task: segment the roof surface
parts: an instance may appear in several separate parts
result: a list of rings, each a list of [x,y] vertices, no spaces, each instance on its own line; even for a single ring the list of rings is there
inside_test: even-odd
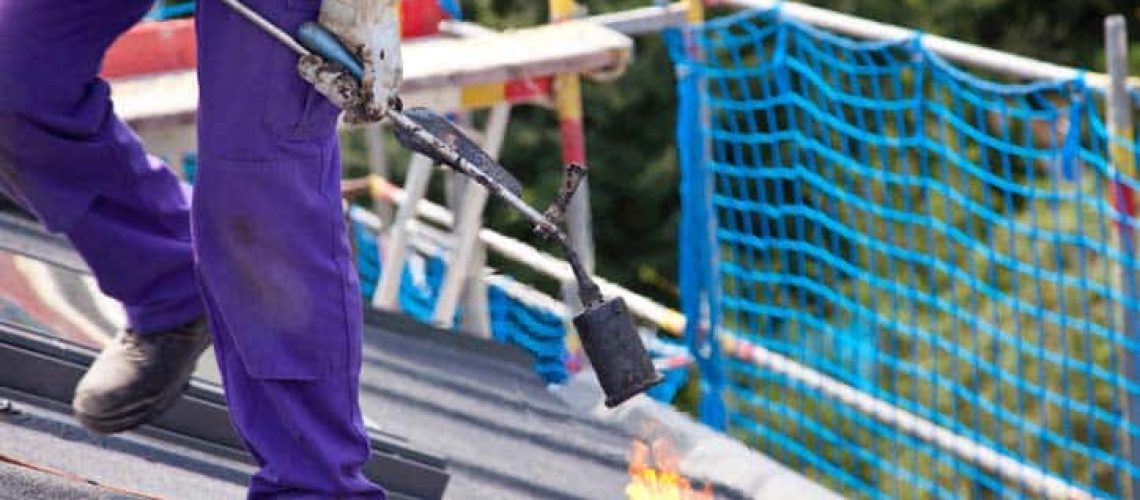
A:
[[[385,434],[410,448],[444,456],[451,476],[445,498],[609,498],[620,496],[627,480],[625,464],[631,437],[615,425],[604,425],[574,414],[529,368],[531,360],[522,352],[506,346],[432,329],[397,316],[370,315],[364,344],[361,400],[364,413]],[[24,399],[14,402],[19,414],[0,413],[0,492],[19,492],[18,498],[113,498],[124,493],[93,486],[87,481],[161,497],[225,498],[240,497],[252,468],[244,463],[172,444],[138,431],[107,437],[90,434],[76,425],[61,405]],[[102,297],[66,243],[16,219],[0,218],[0,321],[30,325],[71,341],[96,346],[111,336],[122,320]],[[198,374],[207,379],[215,378],[210,355],[205,357]],[[0,399],[14,395],[0,388]]]
[[[0,415],[0,498],[42,499],[134,497],[126,491],[171,498],[234,498],[243,496],[246,483],[254,468],[245,464],[160,440],[137,432],[103,437],[84,430],[61,407],[42,401],[17,400],[13,404],[13,410]]]
[[[416,332],[417,337],[374,330],[366,337],[364,355],[366,368],[361,383],[362,410],[384,430],[408,437],[410,441],[447,456],[452,477],[446,495],[451,498],[607,498],[620,497],[627,479],[626,453],[632,437],[615,426],[606,426],[573,414],[566,405],[548,390],[522,357],[513,360],[487,352],[472,356],[472,350],[439,342],[438,333]]]
[[[839,497],[739,443],[696,422],[668,406],[640,396],[612,411],[603,407],[601,391],[591,373],[580,373],[561,389],[548,388],[532,370],[533,360],[524,351],[502,344],[428,327],[402,315],[367,313],[361,381],[361,405],[380,453],[428,464],[428,475],[398,477],[439,478],[437,456],[444,457],[449,478],[444,499],[524,498],[622,498],[627,481],[626,460],[633,436],[650,428],[670,434],[679,449],[681,471],[701,483],[712,482],[718,497],[834,499]],[[129,498],[134,493],[165,498],[241,498],[253,468],[241,453],[151,427],[114,436],[96,436],[76,425],[65,403],[71,394],[47,382],[55,377],[40,379],[18,378],[23,394],[0,383],[0,499]],[[115,302],[102,295],[82,262],[63,239],[46,234],[36,224],[0,213],[0,328],[27,331],[43,345],[64,345],[87,354],[70,358],[76,379],[82,366],[76,362],[110,339],[125,320]],[[198,379],[188,396],[160,421],[183,419],[197,422],[226,422],[224,413],[209,413],[210,401],[218,401],[217,370],[210,354],[199,362]],[[30,377],[44,375],[37,359],[19,363]],[[225,434],[209,423],[205,435],[223,441]],[[40,396],[55,400],[28,398],[29,387],[38,387]]]

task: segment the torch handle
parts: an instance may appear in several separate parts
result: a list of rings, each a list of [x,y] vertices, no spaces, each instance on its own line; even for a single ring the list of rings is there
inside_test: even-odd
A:
[[[363,80],[363,65],[348,48],[344,46],[336,36],[318,23],[309,21],[302,24],[299,28],[297,34],[297,41],[304,47],[328,61],[336,62],[345,68],[349,74],[359,81]]]

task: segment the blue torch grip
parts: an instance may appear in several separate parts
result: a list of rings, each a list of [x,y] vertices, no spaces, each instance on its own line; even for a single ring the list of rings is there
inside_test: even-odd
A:
[[[363,77],[363,67],[349,49],[343,45],[337,37],[322,26],[315,22],[305,22],[298,28],[297,39],[300,44],[314,53],[329,61],[333,61],[345,67],[348,73],[360,81]]]

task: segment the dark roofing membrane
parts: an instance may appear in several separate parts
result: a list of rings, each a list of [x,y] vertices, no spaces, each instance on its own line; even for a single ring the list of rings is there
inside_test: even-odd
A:
[[[84,430],[57,404],[23,399],[13,401],[13,409],[0,414],[0,498],[43,499],[70,498],[135,498],[134,493],[171,498],[233,498],[243,496],[246,482],[254,469],[247,464],[156,439],[139,433],[125,433],[113,436],[101,436]],[[0,397],[13,397],[0,391]]]
[[[530,368],[534,362],[524,351],[486,340],[432,328],[399,315],[367,313],[360,398],[364,415],[372,424],[374,463],[395,464],[385,470],[406,482],[435,481],[423,489],[437,492],[446,479],[445,499],[622,498],[628,478],[626,463],[633,436],[652,432],[671,436],[680,452],[681,472],[699,482],[711,482],[719,498],[831,499],[840,497],[737,442],[648,397],[637,397],[615,410],[604,409],[601,391],[590,372],[578,373],[563,388],[549,388]],[[48,364],[4,348],[4,339],[32,339],[48,352],[57,348],[57,359],[70,358],[70,373],[76,378],[85,360],[122,325],[121,311],[98,291],[85,266],[63,239],[48,234],[31,222],[0,213],[0,499],[132,498],[132,494],[168,498],[241,498],[253,468],[244,452],[216,444],[235,440],[227,424],[216,383],[218,378],[212,355],[203,356],[191,391],[155,424],[169,430],[173,421],[197,423],[200,440],[150,426],[114,436],[100,436],[85,431],[70,417],[66,403],[73,388],[50,383],[60,375],[45,376]],[[5,330],[25,333],[5,337]],[[4,379],[18,382],[5,388]]]
[[[370,314],[364,342],[361,399],[364,414],[389,438],[407,448],[445,457],[450,478],[445,498],[612,498],[622,496],[626,478],[626,453],[632,438],[617,426],[606,426],[576,415],[531,371],[528,355],[507,346],[436,330],[397,316]],[[166,498],[241,498],[253,467],[233,458],[211,454],[154,437],[154,429],[103,437],[83,430],[68,416],[66,406],[0,388],[0,398],[13,400],[13,410],[0,413],[0,498],[121,498],[125,490]],[[61,239],[43,233],[37,226],[6,216],[0,217],[0,321],[23,325],[75,343],[93,346],[114,334],[116,319],[100,308],[84,266]],[[207,380],[217,378],[211,355],[204,357],[198,374]]]

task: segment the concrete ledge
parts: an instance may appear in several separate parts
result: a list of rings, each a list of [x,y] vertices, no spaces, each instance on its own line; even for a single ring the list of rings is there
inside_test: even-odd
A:
[[[724,434],[713,430],[669,406],[642,395],[612,410],[605,408],[603,394],[592,372],[583,372],[571,378],[565,386],[554,386],[552,391],[578,413],[585,414],[606,424],[619,426],[635,436],[642,436],[649,430],[659,433],[664,432],[673,440],[680,458],[680,473],[692,480],[717,484],[718,499],[723,496],[764,500],[836,500],[844,498]]]

